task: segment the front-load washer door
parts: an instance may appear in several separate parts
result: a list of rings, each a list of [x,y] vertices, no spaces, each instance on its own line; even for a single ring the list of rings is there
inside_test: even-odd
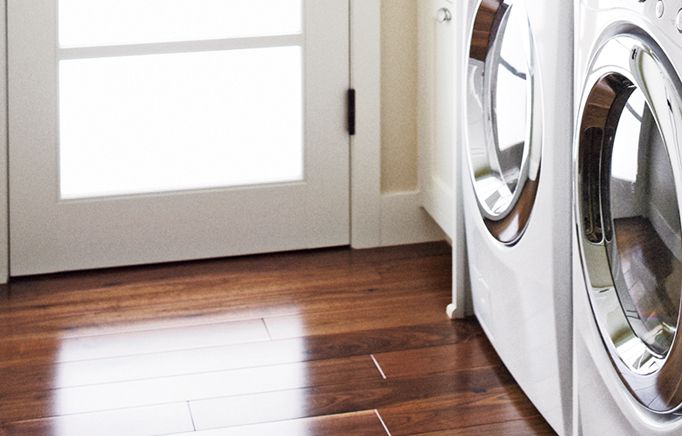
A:
[[[527,227],[537,194],[540,170],[542,131],[542,111],[535,50],[531,28],[523,0],[482,0],[478,6],[471,34],[468,71],[467,130],[467,150],[470,173],[481,216],[491,235],[503,244],[512,245],[518,242]]]
[[[656,413],[671,413],[679,410],[682,404],[682,344],[677,334],[680,323],[680,292],[682,288],[682,227],[680,219],[682,200],[682,82],[663,52],[652,40],[637,29],[630,33],[614,35],[604,43],[594,56],[584,91],[576,140],[576,167],[575,198],[580,250],[589,297],[596,322],[615,367],[627,388],[643,406]]]

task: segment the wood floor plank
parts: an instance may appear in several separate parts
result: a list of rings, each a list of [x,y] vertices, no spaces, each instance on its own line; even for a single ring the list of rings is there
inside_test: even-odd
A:
[[[159,285],[181,282],[194,285],[203,280],[222,280],[233,282],[240,278],[252,281],[269,272],[307,272],[312,269],[325,271],[330,275],[335,270],[359,272],[366,267],[372,267],[377,264],[384,265],[398,260],[427,258],[437,256],[450,257],[451,247],[445,242],[437,242],[397,247],[389,247],[365,250],[352,250],[341,248],[280,253],[232,258],[152,265],[141,267],[118,268],[13,279],[11,288],[3,287],[0,296],[11,298],[13,307],[23,304],[30,304],[36,298],[42,301],[50,297],[49,303],[61,301],[65,298],[73,299],[73,291],[86,291],[95,297],[104,290],[124,291],[133,287],[147,290],[152,293]]]
[[[426,299],[417,297],[423,291],[416,289],[413,298],[393,298],[384,301],[383,306],[368,305],[359,305],[355,302],[355,307],[352,311],[353,316],[349,318],[349,309],[324,312],[310,312],[300,315],[269,318],[265,318],[265,323],[273,339],[279,339],[338,333],[361,330],[386,328],[433,323],[443,320],[443,308],[447,306],[449,300],[444,292],[440,292],[440,297]]]
[[[252,425],[193,432],[175,436],[269,436],[273,435],[284,436],[317,435],[334,436],[362,435],[367,436],[388,436],[375,411],[362,411],[357,412],[292,420]]]
[[[111,313],[110,308],[143,310],[152,300],[155,304],[173,303],[181,296],[187,304],[171,306],[173,310],[169,315],[178,317],[189,314],[184,306],[192,307],[203,302],[206,309],[207,294],[221,302],[237,303],[241,300],[256,307],[251,296],[254,290],[258,290],[261,304],[279,304],[293,292],[300,293],[306,291],[318,294],[320,289],[337,289],[341,286],[352,286],[359,287],[378,282],[379,278],[372,264],[342,260],[336,263],[325,262],[321,267],[317,258],[326,256],[323,250],[316,255],[306,254],[256,257],[246,263],[238,259],[190,263],[189,266],[181,264],[167,267],[163,266],[132,269],[129,273],[113,270],[96,273],[77,273],[33,279],[23,279],[12,283],[10,303],[4,309],[0,306],[0,321],[7,312],[17,315],[22,309],[33,310],[39,309],[48,317],[67,317],[75,305],[82,310],[81,315],[92,313],[99,315],[99,324]],[[342,259],[356,257],[351,250],[343,250],[339,254]],[[32,303],[37,300],[41,302],[40,308]],[[14,324],[21,324],[20,320],[14,319]],[[223,291],[230,288],[229,293]]]
[[[544,422],[497,359],[476,321],[450,322],[443,313],[450,300],[451,265],[450,246],[441,243],[358,251],[345,248],[66,274],[20,279],[0,291],[0,436],[32,434],[107,434],[179,433],[192,431],[186,418],[194,418],[201,431],[219,427],[217,434],[283,433],[362,434],[362,427],[381,433],[379,418],[366,411],[381,410],[398,434],[447,431],[460,432],[542,431]],[[372,356],[389,378],[383,380]]]
[[[36,298],[49,303],[67,305],[73,303],[81,304],[119,296],[134,297],[144,290],[143,294],[161,297],[170,293],[174,285],[178,284],[205,289],[208,285],[228,285],[236,290],[257,286],[267,289],[290,289],[298,282],[323,285],[315,280],[316,275],[325,280],[342,280],[348,282],[366,281],[366,274],[375,275],[373,265],[401,259],[422,259],[433,256],[439,256],[445,259],[450,256],[448,244],[434,243],[403,247],[399,249],[387,248],[360,251],[344,249],[316,250],[311,251],[181,263],[62,274],[15,279],[11,285],[11,308],[15,310],[21,307],[30,306]],[[79,291],[78,301],[74,299],[73,291]]]
[[[138,321],[153,322],[160,314],[153,317],[149,307],[163,309],[163,318],[191,319],[192,314],[210,315],[212,308],[218,316],[228,308],[231,316],[254,318],[285,314],[266,310],[271,307],[293,308],[301,302],[292,303],[290,296],[294,292],[305,301],[306,297],[319,298],[323,296],[334,299],[345,291],[359,297],[358,293],[366,289],[369,298],[378,291],[390,289],[395,292],[391,278],[378,275],[374,267],[351,266],[334,269],[323,269],[312,272],[304,267],[292,273],[280,272],[270,272],[262,273],[257,270],[243,271],[239,280],[231,276],[185,279],[178,283],[152,282],[127,284],[99,289],[49,293],[44,290],[40,292],[15,291],[4,311],[0,307],[0,324],[6,322],[14,327],[18,335],[23,327],[33,326],[31,333],[36,333],[36,326],[42,326],[45,330],[59,328],[63,331],[72,330],[77,334],[85,329],[93,329],[95,334],[110,333],[96,330],[120,320],[118,312],[125,311],[127,323],[133,322],[135,316]],[[444,273],[436,275],[423,271],[411,278],[415,280],[428,280],[433,283],[444,283]],[[39,310],[41,314],[40,319],[29,315]],[[439,261],[445,263],[449,257],[440,255]],[[256,291],[260,298],[256,302],[252,297]],[[184,304],[178,306],[177,299],[182,299]]]
[[[186,403],[180,403],[133,409],[109,411],[98,413],[75,415],[11,423],[5,428],[7,436],[109,436],[144,436],[188,432],[193,430],[192,420]]]
[[[495,367],[460,372],[453,374],[448,374],[406,379],[370,381],[361,384],[347,383],[322,387],[291,390],[236,397],[220,398],[189,402],[197,429],[209,429],[295,419],[316,416],[342,413],[360,410],[377,409],[429,397],[446,395],[468,397],[486,396],[487,391],[514,383],[511,377],[503,368]]]
[[[296,302],[302,312],[283,318],[287,329],[279,334],[280,329],[274,326],[272,332],[278,338],[292,337],[300,337],[301,327],[310,324],[310,331],[305,335],[327,334],[341,331],[346,332],[439,322],[443,322],[442,309],[448,302],[449,291],[442,289],[433,290],[407,286],[403,289],[391,289],[393,285],[386,285],[382,292],[369,289],[345,293],[340,297],[333,291],[329,293],[318,292],[312,301],[304,299]],[[39,362],[52,363],[58,354],[62,354],[62,335],[57,331],[50,336],[37,338],[12,335],[13,326],[0,326],[6,334],[0,340],[0,367],[6,363],[29,360],[35,363]],[[151,312],[166,313],[166,306],[159,307],[154,303],[149,303],[147,309]],[[367,309],[350,318],[348,312],[357,313],[357,303],[362,300]],[[207,312],[210,316],[216,310],[212,304]],[[418,312],[410,310],[411,307],[420,307]],[[230,304],[223,306],[229,312]],[[291,334],[291,328],[298,329]],[[385,312],[390,313],[390,317],[386,317]],[[332,323],[339,327],[334,329]],[[320,325],[326,328],[317,329]],[[201,317],[194,315],[192,319]],[[137,325],[132,320],[130,324]]]
[[[475,321],[459,321],[452,323],[443,320],[436,324],[392,328],[262,342],[256,342],[207,348],[202,348],[83,361],[39,364],[29,361],[22,361],[14,365],[0,366],[4,381],[0,385],[0,396],[62,388],[164,377],[311,361],[358,356],[402,350],[418,349],[483,340],[481,328]]]
[[[459,343],[419,349],[413,349],[373,354],[386,376],[390,378],[443,373],[450,373],[460,370],[471,369],[479,367],[502,364],[489,342],[481,335]]]
[[[380,376],[369,356],[354,357],[218,372],[210,372],[184,376],[157,378],[137,381],[106,384],[28,393],[5,398],[0,401],[0,418],[7,422],[31,419],[42,417],[66,415],[178,402],[226,396],[236,396],[264,392],[340,384],[349,382],[362,383],[366,381],[379,380]]]
[[[402,281],[424,276],[430,277],[438,281],[444,285],[449,286],[452,281],[447,279],[447,274],[451,272],[452,263],[450,256],[436,256],[411,259],[401,259],[390,262],[386,262],[376,265],[377,272],[385,279]]]
[[[188,327],[152,330],[118,334],[72,338],[61,340],[59,354],[59,362],[65,362],[152,353],[193,348],[213,347],[223,345],[265,341],[271,339],[261,319],[217,324],[210,324]]]
[[[63,362],[99,359],[111,357],[150,353],[251,342],[266,341],[270,339],[262,319],[218,324],[211,324],[188,327],[151,330],[117,334],[48,340],[38,342],[43,348],[34,343],[8,338],[0,339],[0,360],[7,362],[33,358],[37,353],[45,352],[49,357],[51,362]],[[30,344],[34,347],[26,347]]]
[[[59,329],[73,335],[120,333],[114,327],[120,320],[121,310],[126,312],[126,326],[134,326],[135,322],[153,323],[161,315],[171,327],[178,326],[194,316],[214,315],[223,317],[224,321],[260,318],[264,315],[290,314],[296,307],[291,301],[290,295],[295,292],[305,301],[306,294],[319,297],[321,289],[330,289],[330,296],[338,296],[340,291],[370,288],[380,283],[380,278],[372,267],[356,267],[333,270],[260,273],[256,271],[243,272],[241,280],[232,277],[218,278],[206,278],[176,283],[150,283],[142,286],[128,284],[102,290],[73,292],[60,298],[51,294],[39,293],[40,304],[18,303],[13,299],[0,314],[0,322],[12,327],[11,333],[16,335],[28,333],[33,334]],[[30,316],[40,310],[41,317]],[[258,301],[252,298],[255,292],[259,295]],[[275,312],[271,307],[284,309]],[[178,305],[177,300],[182,300],[184,304]]]
[[[290,286],[304,275],[309,275],[311,284],[321,278],[326,280],[341,275],[352,280],[364,280],[363,273],[374,272],[372,263],[352,260],[359,254],[346,249],[330,249],[278,254],[212,260],[93,271],[79,272],[14,279],[11,283],[9,291],[14,308],[29,305],[35,296],[50,302],[58,302],[60,298],[67,297],[67,302],[73,299],[72,291],[79,291],[84,297],[86,302],[99,300],[101,293],[109,294],[114,289],[129,292],[133,289],[147,289],[147,293],[159,294],[161,290],[168,290],[177,285],[196,286],[203,287],[210,284],[233,283],[236,289],[242,289],[251,285],[261,285],[268,289],[279,289]],[[349,276],[350,270],[358,274],[354,277]],[[280,283],[274,279],[286,279]]]
[[[450,429],[436,432],[422,433],[415,436],[497,436],[501,435],[510,436],[555,436],[556,434],[542,417],[538,416],[535,417],[486,425],[480,425],[456,429]]]
[[[416,433],[448,429],[449,430],[484,424],[492,424],[537,417],[539,413],[523,393],[518,386],[513,385],[498,386],[483,392],[478,396],[463,400],[463,396],[450,394],[396,404],[378,408],[379,412],[392,435],[411,435]]]
[[[429,300],[431,295],[447,295],[442,278],[435,279],[425,273],[408,281],[392,281],[388,279],[362,284],[354,284],[333,276],[329,279],[336,284],[331,286],[309,283],[310,279],[305,274],[298,279],[301,284],[289,289],[279,290],[269,293],[257,286],[247,286],[242,290],[233,290],[234,283],[225,282],[218,286],[208,287],[185,285],[183,289],[172,292],[165,290],[159,295],[149,294],[146,288],[137,290],[128,296],[124,295],[104,297],[93,306],[85,302],[65,304],[65,308],[41,302],[39,306],[13,310],[4,320],[0,313],[0,324],[8,334],[1,339],[16,339],[21,342],[53,335],[58,332],[60,338],[105,334],[231,321],[277,316],[292,315],[299,316],[304,313],[320,313],[328,311],[347,311],[356,307],[358,300],[362,300],[369,306],[378,306],[381,302],[402,300],[403,305],[415,304],[415,293],[422,293],[422,300]],[[295,293],[297,297],[295,301],[290,296]],[[304,285],[308,287],[305,291],[301,289]]]

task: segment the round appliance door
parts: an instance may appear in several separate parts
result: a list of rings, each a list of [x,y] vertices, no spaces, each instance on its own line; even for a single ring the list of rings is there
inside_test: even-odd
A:
[[[481,215],[491,235],[503,244],[512,245],[519,241],[527,227],[537,194],[540,170],[542,131],[542,112],[536,67],[536,56],[531,28],[523,0],[483,0],[479,4],[471,33],[468,70],[467,151],[471,178]]]
[[[575,197],[579,242],[587,287],[594,316],[612,361],[626,387],[643,406],[656,413],[674,413],[682,404],[682,345],[677,334],[680,321],[680,292],[682,288],[682,228],[680,218],[682,199],[682,98],[682,84],[676,72],[660,48],[650,38],[638,31],[609,38],[599,49],[590,68],[581,106],[580,126],[576,136],[576,160]]]

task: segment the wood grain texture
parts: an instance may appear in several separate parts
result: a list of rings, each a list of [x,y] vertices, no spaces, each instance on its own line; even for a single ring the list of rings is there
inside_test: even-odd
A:
[[[2,289],[0,296],[0,435],[48,435],[52,436],[181,434],[199,429],[202,436],[250,434],[386,434],[379,417],[383,417],[393,434],[480,428],[482,432],[540,428],[543,422],[499,361],[475,320],[449,321],[443,312],[450,299],[450,248],[441,243],[360,251],[336,249],[24,278]],[[388,379],[383,379],[372,358],[378,362]]]
[[[118,436],[124,435],[140,436],[175,433],[193,431],[192,420],[186,403],[179,403],[135,409],[117,410],[98,413],[67,416],[11,423],[7,427],[7,436],[79,435]]]
[[[448,399],[485,396],[488,390],[513,383],[511,376],[500,367],[489,367],[479,369],[458,371],[457,373],[390,380],[377,380],[360,383],[348,383],[235,397],[229,397],[189,402],[197,429],[206,429],[332,414],[376,408],[381,412],[383,408],[421,399],[449,395]]]
[[[34,364],[26,361],[13,365],[7,365],[1,370],[5,378],[0,386],[0,396],[60,388],[157,378],[205,372],[211,372],[331,359],[345,357],[362,356],[394,350],[411,350],[467,342],[475,338],[482,340],[482,333],[474,321],[457,322],[455,327],[445,321],[438,324],[433,324],[327,335],[312,336],[283,340],[265,341],[206,348],[197,348],[175,351],[71,362],[56,362],[52,364]]]
[[[159,377],[133,381],[83,386],[22,394],[4,398],[0,403],[0,416],[7,420],[25,420],[48,416],[56,416],[137,407],[174,402],[184,402],[198,399],[219,397],[227,394],[236,396],[289,389],[363,382],[372,379],[378,380],[380,376],[368,355],[349,358],[345,358],[216,372],[209,372],[171,377]]]
[[[416,436],[498,436],[502,435],[507,436],[551,436],[556,433],[551,429],[543,418],[538,417],[519,420],[502,422],[493,424],[479,425],[456,429],[450,429],[436,432],[422,433]]]
[[[374,356],[387,378],[444,373],[452,373],[462,369],[469,369],[483,367],[497,364],[494,350],[489,342],[483,337],[475,337],[456,344],[426,348],[397,351],[375,354]]]
[[[490,388],[468,395],[449,394],[411,401],[378,409],[380,413],[393,435],[408,435],[428,431],[459,429],[481,424],[491,424],[539,417],[538,412],[517,386],[507,385],[508,386]]]
[[[355,434],[361,434],[365,436],[388,436],[376,412],[371,410],[358,412],[284,421],[268,423],[193,432],[175,436],[270,436],[274,435],[283,436],[317,435],[344,436]]]

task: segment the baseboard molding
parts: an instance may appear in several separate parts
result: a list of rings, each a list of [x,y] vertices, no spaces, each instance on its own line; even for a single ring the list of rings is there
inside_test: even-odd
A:
[[[419,191],[410,192],[388,193],[382,195],[381,244],[385,246],[403,245],[446,240],[446,235],[435,222],[421,206],[421,196]]]

